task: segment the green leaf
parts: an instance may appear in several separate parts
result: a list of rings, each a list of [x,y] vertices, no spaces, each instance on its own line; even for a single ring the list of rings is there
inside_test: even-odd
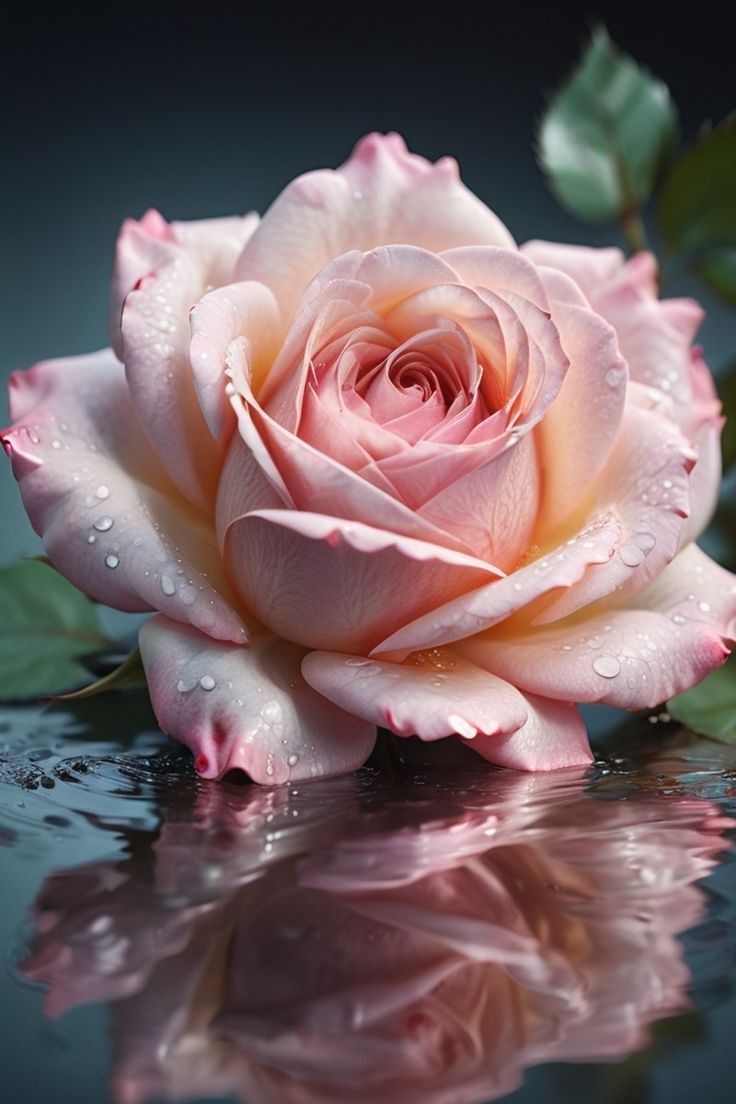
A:
[[[707,250],[698,260],[696,266],[701,276],[726,303],[732,306],[736,306],[736,245]],[[736,206],[736,194],[733,202]]]
[[[96,608],[91,601],[51,567],[35,559],[0,569],[0,699],[21,700],[54,694],[77,686],[89,678],[80,658],[103,649],[110,644],[101,629]]]
[[[670,700],[666,708],[672,717],[696,733],[727,743],[736,743],[736,658],[731,658],[726,664],[713,672],[698,686]]]
[[[657,204],[657,215],[661,235],[671,252],[698,256],[706,250],[736,243],[736,115],[731,115],[719,125],[705,130],[694,144],[677,161],[665,181]]]
[[[677,116],[667,88],[614,46],[604,28],[595,31],[578,68],[552,101],[542,120],[539,136],[539,157],[553,192],[564,206],[576,216],[593,221],[618,219],[642,206],[651,193],[658,170],[671,148],[677,128]]]
[[[65,701],[86,699],[108,691],[142,687],[146,685],[146,678],[139,649],[136,647],[117,667],[106,675],[79,689],[65,694],[57,695],[57,700]]]

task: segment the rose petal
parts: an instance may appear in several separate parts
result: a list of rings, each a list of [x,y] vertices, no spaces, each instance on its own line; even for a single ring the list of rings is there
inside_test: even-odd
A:
[[[605,563],[591,566],[580,582],[561,595],[537,617],[536,623],[544,623],[567,616],[597,600],[614,594],[617,605],[639,593],[672,560],[681,544],[692,498],[690,475],[693,468],[694,454],[677,427],[654,412],[630,406],[626,410],[618,439],[593,491],[598,513],[607,512],[619,519],[620,531],[615,554]]]
[[[512,571],[522,555],[529,546],[538,509],[540,476],[533,438],[530,433],[505,449],[499,456],[447,486],[419,508],[419,514],[446,532],[455,534],[480,558],[494,564],[506,572]]]
[[[620,537],[620,524],[614,515],[601,515],[597,521],[590,523],[556,549],[537,558],[501,579],[494,580],[407,623],[373,649],[373,654],[392,653],[405,655],[410,651],[439,646],[479,633],[500,622],[554,590],[571,587],[582,579],[591,565],[606,563],[613,554]]]
[[[308,646],[350,650],[366,650],[422,612],[474,587],[495,573],[493,568],[479,560],[447,549],[350,521],[302,511],[261,510],[232,521],[225,536],[225,556],[231,576],[243,600],[261,622],[280,636]]]
[[[536,699],[530,702],[509,683],[448,652],[424,660],[423,665],[396,664],[326,652],[311,652],[303,659],[302,670],[306,679],[316,690],[346,710],[402,736],[416,735],[429,742],[454,734],[463,737],[485,758],[499,765],[529,770],[545,770],[588,763],[592,761],[584,726],[574,707]]]
[[[343,712],[311,689],[299,674],[303,649],[269,636],[256,638],[247,648],[222,644],[160,616],[146,623],[140,631],[140,646],[155,712],[162,729],[191,747],[199,773],[205,778],[218,778],[233,768],[243,770],[256,782],[270,784],[345,773],[359,768],[370,754],[377,735],[373,726]]]
[[[227,285],[202,296],[191,312],[191,340],[189,350],[196,392],[210,433],[222,445],[231,435],[235,420],[225,389],[226,358],[230,342],[242,337],[252,386],[255,390],[278,353],[278,344],[282,328],[279,307],[270,289],[254,282]]]
[[[545,311],[549,311],[549,302],[545,286],[534,263],[521,253],[513,249],[488,246],[474,245],[453,248],[442,252],[442,258],[449,263],[466,286],[483,288],[499,292],[510,291]]]
[[[177,620],[188,621],[216,638],[241,641],[245,632],[241,620],[232,608],[214,536],[208,523],[184,502],[168,480],[148,442],[129,399],[123,369],[109,349],[85,357],[44,362],[11,378],[11,410],[22,418],[2,435],[30,518],[55,566],[94,599],[124,610],[160,609]]]
[[[563,244],[539,240],[531,240],[521,246],[520,251],[537,265],[558,270],[570,277],[579,287],[591,303],[598,291],[614,277],[624,266],[625,260],[623,252],[617,248],[596,248]]]
[[[208,254],[214,263],[212,274],[218,284],[229,278],[239,254],[258,224],[259,218],[254,212],[246,216],[168,223],[156,209],[149,209],[140,220],[129,218],[124,221],[117,239],[115,261],[111,283],[109,331],[111,345],[119,359],[123,353],[120,327],[122,309],[125,298],[141,279],[187,250]]]
[[[411,538],[425,540],[472,554],[456,537],[443,531],[408,508],[384,490],[288,431],[264,413],[256,403],[240,369],[242,354],[237,342],[230,350],[230,362],[239,369],[238,392],[231,397],[238,420],[239,431],[266,476],[285,500],[291,500],[297,510],[306,510],[387,529]]]
[[[265,215],[260,226],[247,245],[238,265],[236,279],[256,279],[271,287],[288,318],[293,313],[298,297],[315,274],[335,257],[356,248],[364,251],[399,241],[435,252],[455,246],[485,244],[513,248],[513,240],[498,218],[460,182],[456,163],[447,157],[434,164],[408,152],[400,136],[372,134],[362,139],[346,164],[336,171],[324,170],[307,173],[289,184]]]
[[[535,431],[541,467],[545,474],[539,524],[540,536],[548,532],[573,511],[606,460],[619,430],[626,396],[627,370],[618,350],[616,335],[612,327],[588,309],[568,302],[553,302],[552,313],[569,366],[559,393]]]
[[[639,596],[636,608],[602,611],[583,621],[578,619],[520,636],[493,632],[457,643],[454,647],[470,660],[528,691],[564,701],[598,702],[630,709],[651,708],[694,685],[725,660],[736,629],[736,579],[692,545],[677,556],[649,589]]]
[[[209,435],[196,392],[189,355],[189,310],[201,299],[207,288],[230,280],[236,254],[253,229],[253,218],[171,224],[171,238],[163,245],[159,238],[154,240],[147,269],[141,273],[123,302],[121,322],[122,352],[132,401],[145,428],[172,480],[192,503],[206,512],[211,510],[223,454],[214,444],[205,448],[192,448],[192,441],[206,440]],[[133,231],[123,229],[121,251]],[[221,387],[224,395],[226,381],[222,378]]]
[[[691,399],[686,417],[680,419],[685,432],[692,442],[698,457],[690,478],[690,491],[691,509],[680,539],[681,549],[698,538],[712,518],[719,498],[722,470],[721,434],[724,423],[721,405],[713,379],[699,349],[693,349],[690,376]]]

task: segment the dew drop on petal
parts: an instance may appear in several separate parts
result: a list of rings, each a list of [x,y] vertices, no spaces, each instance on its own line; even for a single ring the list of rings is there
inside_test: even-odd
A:
[[[621,667],[620,661],[614,655],[602,655],[596,657],[593,661],[593,668],[596,673],[606,678],[614,678],[620,673]]]
[[[103,516],[94,521],[93,525],[96,530],[100,532],[105,532],[112,528],[114,523],[112,518],[108,516]]]
[[[168,575],[163,575],[160,580],[160,585],[162,590],[165,595],[170,596],[174,595],[176,588],[174,581]]]
[[[619,553],[621,559],[625,565],[633,568],[642,563],[645,558],[645,553],[638,545],[632,542],[628,542],[620,548]]]
[[[97,489],[96,493],[96,497],[100,500],[104,500],[108,498],[110,493],[109,488],[105,485],[100,485]]]
[[[120,560],[118,556],[114,553],[109,553],[105,558],[105,565],[110,569],[115,569],[119,564]]]
[[[202,689],[206,691],[210,691],[214,689],[216,685],[216,681],[213,676],[206,674],[199,679],[199,684]]]
[[[287,759],[287,765],[294,767],[298,762],[299,758],[298,754],[294,753],[289,755]]]

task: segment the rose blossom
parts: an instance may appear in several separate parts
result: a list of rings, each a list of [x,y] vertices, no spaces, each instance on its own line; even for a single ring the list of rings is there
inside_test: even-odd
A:
[[[232,792],[224,787],[200,788],[194,817],[171,816],[140,863],[100,863],[52,875],[38,896],[37,935],[22,972],[48,986],[45,1009],[52,1017],[81,1004],[109,1001],[113,1047],[112,1095],[121,1104],[220,1096],[260,1104],[325,1104],[332,1101],[473,1104],[506,1095],[520,1084],[525,1069],[545,1061],[614,1061],[648,1044],[651,1022],[690,1008],[686,991],[691,979],[677,935],[702,920],[706,896],[694,882],[710,872],[730,821],[708,802],[689,797],[598,800],[586,793],[585,771],[531,777],[505,772],[478,786],[438,787],[429,804],[425,785],[405,785],[381,804],[350,780],[310,788]]]
[[[30,517],[55,565],[90,596],[124,610],[157,610],[140,635],[154,709],[163,728],[192,747],[199,772],[210,779],[238,767],[260,783],[337,773],[357,768],[372,750],[376,725],[431,741],[454,733],[495,764],[540,770],[584,763],[591,755],[575,702],[601,702],[630,709],[652,707],[693,685],[724,660],[734,635],[734,580],[693,544],[709,518],[718,489],[720,410],[710,373],[692,342],[702,311],[690,300],[659,301],[652,257],[535,242],[518,249],[500,220],[461,184],[451,159],[431,164],[407,152],[398,135],[366,137],[342,169],[309,173],[290,184],[264,216],[169,224],[154,211],[123,226],[118,243],[110,309],[111,351],[41,364],[11,379],[12,426],[3,436]]]

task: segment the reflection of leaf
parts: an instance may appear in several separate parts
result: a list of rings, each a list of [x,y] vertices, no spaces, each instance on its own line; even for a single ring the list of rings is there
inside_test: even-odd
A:
[[[718,126],[704,132],[676,163],[665,181],[657,206],[659,226],[664,240],[671,251],[697,255],[708,249],[736,243],[736,116],[732,115]]]
[[[595,31],[578,68],[552,101],[542,121],[539,136],[539,157],[553,191],[562,204],[577,216],[591,220],[614,219],[638,209],[650,195],[658,168],[671,147],[676,129],[676,112],[665,85],[651,76],[626,55],[618,51],[602,27]]]
[[[733,657],[722,667],[714,671],[698,686],[670,700],[667,707],[671,716],[697,733],[725,742],[736,743],[736,661]]]
[[[39,561],[29,561],[0,569],[0,698],[15,700],[29,699],[61,692],[83,683],[89,677],[79,658],[104,649],[110,643],[102,632],[94,604],[51,567]]]
[[[89,698],[107,691],[142,687],[146,685],[146,679],[139,649],[136,647],[120,664],[107,674],[78,690],[59,695],[59,699],[65,701]]]
[[[701,256],[697,263],[697,268],[702,277],[728,305],[736,306],[736,244],[708,250]],[[736,205],[736,196],[733,203]]]

